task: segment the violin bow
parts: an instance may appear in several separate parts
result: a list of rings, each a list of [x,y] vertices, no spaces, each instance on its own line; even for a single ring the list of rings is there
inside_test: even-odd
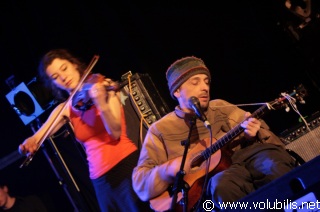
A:
[[[36,150],[33,154],[29,154],[20,166],[20,168],[24,167],[29,165],[37,151],[38,151],[40,147],[50,134],[60,118],[60,117],[62,113],[66,108],[68,104],[72,99],[77,91],[82,87],[82,85],[97,62],[99,58],[99,56],[95,54],[84,73],[75,89],[72,91],[68,98],[65,102],[63,106],[59,111],[53,122],[52,122],[47,130],[43,135],[39,141],[37,143],[38,145]]]

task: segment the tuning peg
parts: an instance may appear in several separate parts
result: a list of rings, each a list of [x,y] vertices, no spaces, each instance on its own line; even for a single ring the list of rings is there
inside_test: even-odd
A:
[[[290,110],[290,108],[287,104],[285,110],[287,112],[291,111]]]

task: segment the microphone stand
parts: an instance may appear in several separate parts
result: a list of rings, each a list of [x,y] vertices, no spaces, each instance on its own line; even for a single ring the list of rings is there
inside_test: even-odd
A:
[[[181,145],[185,146],[179,171],[177,172],[172,190],[172,199],[170,211],[175,211],[175,207],[177,200],[177,196],[180,191],[182,192],[183,196],[182,198],[183,202],[182,201],[183,207],[183,211],[185,212],[187,211],[188,201],[188,191],[190,187],[183,179],[183,178],[185,174],[184,167],[188,151],[190,144],[190,139],[193,128],[195,126],[196,122],[196,116],[194,116],[190,121],[190,128],[189,132],[188,137],[187,139],[182,141]]]

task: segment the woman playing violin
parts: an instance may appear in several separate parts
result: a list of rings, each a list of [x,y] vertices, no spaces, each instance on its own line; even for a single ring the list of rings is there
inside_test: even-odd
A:
[[[19,147],[20,153],[25,155],[34,154],[38,148],[40,140],[50,127],[51,123],[55,123],[49,135],[53,135],[61,127],[65,124],[65,117],[68,118],[73,126],[75,137],[85,147],[89,168],[90,176],[101,211],[144,211],[150,207],[139,200],[132,188],[131,174],[138,160],[139,155],[136,145],[126,136],[126,126],[123,108],[120,101],[120,92],[110,89],[104,89],[115,84],[111,79],[98,77],[100,80],[94,81],[88,90],[88,94],[92,102],[92,106],[88,107],[84,110],[74,107],[71,101],[66,101],[58,105],[51,113],[47,120],[35,134],[26,139]],[[65,49],[54,49],[45,54],[40,62],[38,70],[46,85],[50,87],[55,95],[62,95],[64,90],[70,94],[75,91],[81,81],[82,77],[86,70],[87,66]]]

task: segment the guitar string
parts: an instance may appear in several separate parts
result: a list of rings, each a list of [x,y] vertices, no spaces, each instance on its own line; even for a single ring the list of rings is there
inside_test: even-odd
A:
[[[198,201],[197,205],[195,209],[195,211],[199,211],[198,210],[203,199],[205,188],[207,184],[210,165],[211,160],[211,156],[212,154],[210,153],[208,158],[205,160],[207,161],[205,173],[205,178],[202,188],[200,198]],[[209,128],[210,136],[210,146],[214,145],[213,144],[212,133],[211,127]],[[211,148],[210,151],[211,153]]]
[[[297,105],[295,104],[296,100],[296,99],[291,96],[290,95],[286,93],[282,93],[281,95],[288,100],[289,103],[291,107],[299,116],[304,123],[309,132],[311,131],[311,130],[308,125],[307,122],[303,116],[299,111]],[[246,106],[251,106],[266,105],[270,109],[274,109],[270,104],[266,102],[267,103],[254,103],[238,104],[219,106],[215,106],[216,108],[221,107],[226,107],[239,106],[237,107]],[[288,108],[287,110],[286,108],[286,112],[289,112]]]

